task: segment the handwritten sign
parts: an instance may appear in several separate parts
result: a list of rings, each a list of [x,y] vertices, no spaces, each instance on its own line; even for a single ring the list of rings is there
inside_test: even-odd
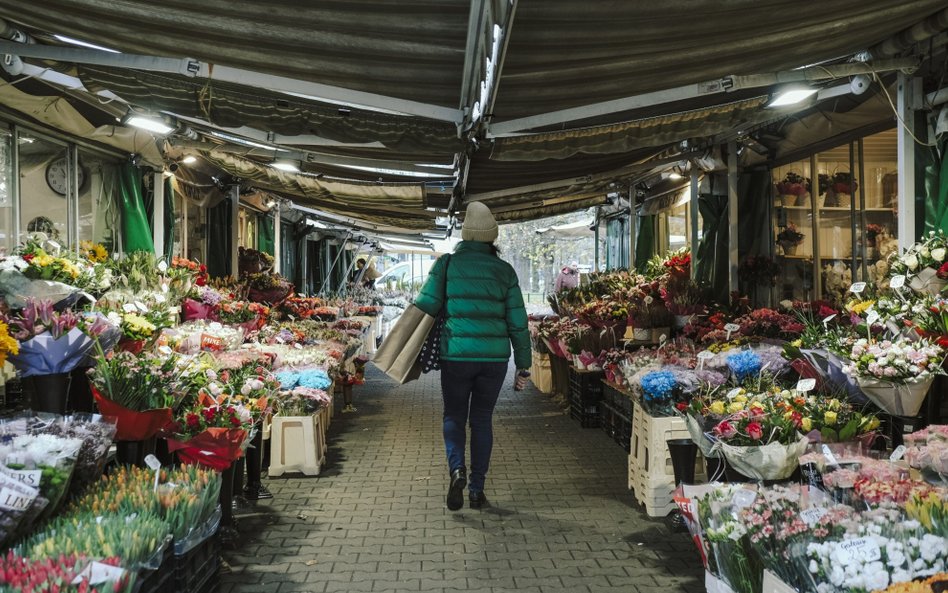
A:
[[[851,284],[850,291],[855,294],[860,294],[865,290],[867,286],[865,282],[859,282]]]
[[[220,331],[223,327],[222,323],[216,322],[210,322],[212,323],[208,324],[208,328],[213,331]]]
[[[871,325],[878,321],[881,315],[875,310],[869,310],[867,317],[867,323]]]
[[[841,542],[839,546],[841,551],[846,554],[852,559],[863,563],[874,562],[881,558],[881,551],[877,543],[871,537],[863,537]]]
[[[732,333],[741,330],[740,325],[733,323],[729,323],[724,326],[724,328],[727,333],[726,339],[729,341]]]
[[[127,303],[122,306],[123,311],[126,313],[134,313],[138,310],[137,309],[135,305],[130,303]]]
[[[35,495],[31,496],[15,491],[10,488],[4,487],[0,489],[0,508],[7,510],[20,512],[28,510],[35,499]]]
[[[903,287],[905,285],[906,277],[905,275],[896,275],[891,278],[890,283],[890,287],[894,289],[898,289]]]
[[[742,393],[743,389],[739,387],[738,387],[729,391],[726,396],[728,399],[732,399],[736,397]]]
[[[715,354],[709,351],[702,351],[697,354],[698,364],[698,369],[703,370],[706,361],[714,358]]]
[[[805,393],[810,391],[814,389],[816,385],[816,380],[813,378],[806,378],[799,380],[796,386],[796,391]]]
[[[800,517],[803,522],[810,526],[815,526],[826,514],[828,510],[824,507],[814,507],[801,511]]]

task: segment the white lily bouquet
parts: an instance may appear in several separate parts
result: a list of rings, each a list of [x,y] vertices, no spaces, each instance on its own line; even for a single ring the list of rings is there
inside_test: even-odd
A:
[[[943,231],[931,231],[923,240],[914,244],[901,255],[894,253],[889,257],[889,266],[891,275],[905,275],[911,288],[917,292],[938,295],[948,284],[948,264],[945,259],[948,255],[948,238]]]

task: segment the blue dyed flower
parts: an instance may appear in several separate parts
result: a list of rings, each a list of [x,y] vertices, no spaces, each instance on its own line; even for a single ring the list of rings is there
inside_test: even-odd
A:
[[[275,378],[280,382],[282,390],[291,390],[299,384],[300,378],[300,373],[289,371],[283,371],[275,373]]]
[[[650,401],[669,400],[677,386],[677,382],[673,373],[665,370],[661,370],[648,373],[642,377],[640,381],[644,394],[645,399]]]
[[[312,370],[301,371],[298,383],[300,387],[306,387],[314,389],[324,390],[328,388],[332,382],[326,372],[321,369],[310,369]]]
[[[743,350],[727,357],[727,365],[738,382],[742,382],[746,379],[757,375],[762,370],[762,362],[760,356],[751,350]]]

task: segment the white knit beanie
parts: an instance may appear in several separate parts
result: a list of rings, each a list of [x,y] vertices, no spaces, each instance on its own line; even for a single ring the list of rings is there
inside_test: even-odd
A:
[[[461,234],[463,241],[476,241],[481,242],[492,243],[498,238],[498,226],[489,208],[481,202],[472,202],[467,207]]]

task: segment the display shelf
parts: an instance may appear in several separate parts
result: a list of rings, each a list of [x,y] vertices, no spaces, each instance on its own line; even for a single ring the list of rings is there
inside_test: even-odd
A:
[[[825,206],[819,208],[820,212],[843,212],[848,213],[852,210],[847,206],[829,207]],[[894,214],[894,208],[871,207],[867,207],[863,210],[868,213],[887,213]],[[777,206],[777,208],[781,208],[785,210],[809,212],[812,210],[809,206]],[[856,211],[857,213],[861,210],[857,205]]]
[[[848,262],[852,261],[852,257],[846,256],[821,256],[820,260],[831,260]],[[813,260],[813,255],[782,255],[781,257],[786,259],[803,260]],[[880,260],[882,258],[867,258],[866,262],[875,262]],[[861,262],[864,258],[857,256],[855,261]]]

